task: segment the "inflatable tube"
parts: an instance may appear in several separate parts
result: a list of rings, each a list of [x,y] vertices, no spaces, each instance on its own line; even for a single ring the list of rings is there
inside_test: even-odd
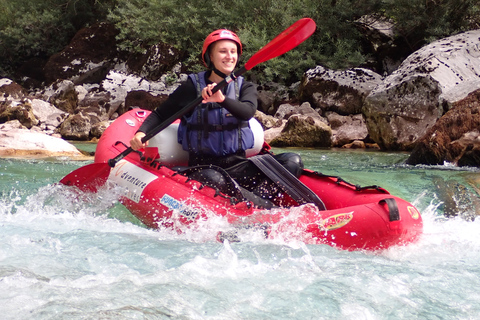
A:
[[[160,157],[161,162],[168,166],[187,166],[189,157],[188,152],[184,150],[177,140],[177,133],[180,122],[179,119],[165,129],[150,139],[149,143],[149,147],[157,147]],[[254,134],[254,147],[246,150],[246,156],[249,157],[256,155],[260,152],[264,142],[264,132],[260,123],[253,117],[249,122],[250,127]]]
[[[95,156],[95,162],[105,162],[119,154],[123,150],[116,145],[118,141],[127,144],[144,121],[151,112],[139,109],[133,109],[122,115],[107,128],[98,142],[97,149]],[[177,120],[159,133],[150,139],[148,145],[150,147],[157,147],[161,162],[168,167],[179,166],[188,166],[188,152],[184,150],[177,140],[177,131],[181,120]],[[249,124],[254,134],[254,144],[253,148],[246,150],[247,158],[256,155],[262,150],[264,142],[264,132],[260,123],[254,118],[250,119]]]

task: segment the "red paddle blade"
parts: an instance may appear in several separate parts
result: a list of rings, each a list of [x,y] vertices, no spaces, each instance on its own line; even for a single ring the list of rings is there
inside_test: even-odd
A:
[[[297,46],[310,37],[316,29],[316,24],[311,18],[302,18],[290,26],[251,57],[245,65],[245,69],[249,70],[258,64],[274,58],[283,54],[289,51]]]
[[[75,186],[84,191],[92,192],[96,192],[98,188],[105,184],[108,177],[110,173],[111,167],[106,163],[93,163],[88,165],[81,167],[75,170],[63,178],[60,182],[61,183],[68,186]]]

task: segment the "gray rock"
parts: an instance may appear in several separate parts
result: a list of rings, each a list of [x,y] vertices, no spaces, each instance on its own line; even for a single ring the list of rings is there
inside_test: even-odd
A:
[[[371,70],[360,68],[355,68],[341,71],[330,70],[318,65],[316,68],[307,71],[299,89],[301,98],[303,100],[309,101],[314,107],[322,110],[321,115],[329,110],[344,115],[361,113],[364,99],[374,88],[382,82],[382,77]]]
[[[414,147],[417,140],[426,134],[427,130],[450,108],[451,104],[464,98],[471,92],[480,87],[480,30],[474,30],[436,41],[410,55],[401,66],[372,91],[366,99],[363,111],[371,138],[377,142],[382,149],[395,150],[410,150]]]

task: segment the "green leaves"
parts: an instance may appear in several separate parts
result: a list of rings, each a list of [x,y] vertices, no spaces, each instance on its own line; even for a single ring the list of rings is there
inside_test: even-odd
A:
[[[13,70],[30,57],[47,57],[65,47],[79,28],[98,21],[113,22],[119,31],[117,38],[119,49],[129,52],[143,52],[152,45],[162,42],[174,46],[183,53],[177,58],[191,71],[197,71],[203,68],[200,57],[203,40],[211,31],[221,28],[230,29],[238,33],[244,45],[244,54],[240,61],[245,61],[283,30],[300,18],[311,17],[317,24],[317,30],[311,38],[297,48],[254,69],[247,74],[261,84],[270,81],[289,83],[298,81],[306,70],[320,64],[328,68],[343,69],[360,65],[366,61],[368,53],[362,51],[364,39],[353,23],[363,15],[384,16],[394,21],[397,39],[408,46],[411,53],[428,42],[459,32],[480,27],[480,6],[477,0],[428,0],[424,1],[412,0],[257,0],[228,1],[220,0],[121,0],[0,0],[0,73],[5,74]]]

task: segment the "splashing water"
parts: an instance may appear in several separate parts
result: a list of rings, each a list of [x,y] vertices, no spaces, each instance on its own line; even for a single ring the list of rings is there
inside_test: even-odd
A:
[[[445,218],[444,212],[447,193],[439,190],[437,177],[462,184],[469,189],[467,196],[473,202],[475,194],[464,177],[478,175],[477,171],[440,168],[411,167],[400,164],[405,155],[372,153],[300,150],[307,167],[329,174],[339,175],[354,183],[363,185],[380,184],[392,193],[410,201],[423,213],[424,234],[417,243],[378,252],[341,251],[326,245],[304,245],[295,228],[285,229],[292,221],[283,221],[274,227],[291,233],[289,237],[273,240],[264,239],[261,230],[244,229],[240,234],[242,243],[217,242],[209,231],[228,226],[222,218],[206,220],[202,228],[184,230],[179,234],[168,229],[150,230],[141,225],[124,207],[116,203],[116,191],[106,191],[93,195],[80,195],[70,188],[54,184],[80,164],[49,161],[0,160],[0,313],[3,319],[339,319],[472,319],[480,317],[479,294],[480,253],[479,218],[470,221],[461,217]],[[461,208],[473,214],[475,209]]]

